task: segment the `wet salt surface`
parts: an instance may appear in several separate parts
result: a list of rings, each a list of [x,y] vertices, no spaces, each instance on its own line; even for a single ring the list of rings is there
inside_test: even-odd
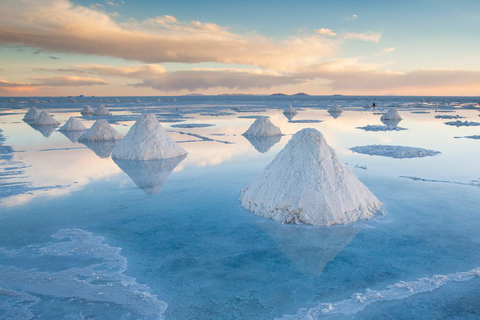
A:
[[[479,188],[471,188],[480,178],[478,140],[453,138],[479,135],[478,127],[448,127],[431,114],[415,114],[402,103],[418,103],[418,98],[383,98],[379,105],[395,105],[403,119],[401,125],[410,130],[372,133],[354,128],[369,125],[382,125],[379,117],[363,107],[369,100],[351,97],[328,98],[320,97],[290,99],[265,97],[224,98],[219,97],[160,99],[141,97],[139,104],[129,97],[123,103],[105,103],[113,115],[105,118],[123,136],[143,111],[151,111],[163,118],[182,119],[189,117],[189,122],[216,124],[205,128],[174,128],[168,123],[162,123],[169,133],[189,154],[178,162],[140,164],[116,163],[108,156],[112,145],[83,147],[55,129],[46,136],[21,120],[30,105],[17,99],[15,104],[0,102],[3,140],[0,144],[0,262],[0,318],[13,311],[19,320],[36,315],[40,319],[72,318],[133,319],[270,319],[301,315],[303,311],[331,304],[336,311],[321,315],[330,319],[417,318],[478,318],[478,277],[469,277],[480,265],[477,249],[480,242],[478,208],[480,204]],[[365,223],[325,228],[285,226],[257,217],[241,208],[238,199],[240,193],[286,144],[295,132],[308,127],[319,129],[344,162],[362,164],[353,168],[359,178],[387,207],[387,215]],[[442,152],[434,157],[399,159],[356,154],[348,148],[375,144],[417,147]],[[286,134],[277,141],[250,141],[241,135],[254,120],[239,118],[233,107],[238,107],[242,115],[266,116]],[[76,104],[54,98],[55,104],[34,104],[41,110],[46,110],[63,124],[72,116],[80,117],[80,111],[86,103],[96,108],[101,102],[85,98]],[[290,123],[282,111],[291,103],[298,113],[294,118],[324,121],[320,123]],[[478,120],[478,111],[455,109],[468,122]],[[335,103],[345,111],[336,120],[326,112]],[[81,117],[85,127],[91,127],[96,117]],[[340,312],[340,306],[355,305],[355,313]],[[390,290],[398,290],[400,299],[388,300]],[[8,182],[19,185],[6,194],[3,188]],[[205,113],[234,113],[215,117]],[[62,237],[69,232],[75,232],[74,238]]]

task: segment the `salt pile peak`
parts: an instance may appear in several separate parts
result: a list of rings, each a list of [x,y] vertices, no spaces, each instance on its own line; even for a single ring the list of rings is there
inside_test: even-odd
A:
[[[389,109],[388,112],[383,115],[382,114],[381,120],[402,120],[402,118],[399,114],[396,109],[392,108],[393,109]]]
[[[46,125],[57,126],[61,124],[49,114],[45,111],[41,111],[38,117],[36,117],[34,121],[31,123],[34,125]]]
[[[25,121],[33,121],[40,115],[40,111],[35,107],[33,107],[29,109],[29,110],[26,114],[24,118]]]
[[[293,109],[292,105],[290,105],[284,110],[284,114],[293,115],[295,115],[297,112]]]
[[[70,117],[68,121],[58,130],[63,131],[84,131],[88,129],[83,125],[83,124],[81,121],[74,117]]]
[[[335,105],[330,108],[329,108],[328,112],[331,113],[337,113],[339,114],[343,112],[343,110],[338,106],[340,105],[336,104]]]
[[[79,138],[78,141],[100,141],[119,140],[124,137],[120,134],[111,126],[108,123],[105,119],[99,119],[94,123],[92,127]]]
[[[125,137],[113,151],[112,156],[114,159],[133,160],[151,160],[164,159],[182,156],[188,153],[174,141],[168,134],[153,114],[143,114],[139,120],[133,125]]]
[[[381,203],[375,196],[337,156],[334,150],[329,146],[321,133],[313,128],[301,130],[295,134],[285,147],[265,169],[241,193],[240,200],[244,207],[256,214],[283,223],[302,223],[320,226],[351,223],[360,220],[371,219],[381,208]]]
[[[258,117],[255,121],[243,135],[245,136],[266,137],[280,135],[282,134],[280,128],[279,128],[272,123],[267,117],[261,116],[263,117]]]
[[[94,113],[94,109],[89,105],[86,105],[81,112],[81,114],[86,115],[92,114]]]
[[[112,114],[102,103],[93,113],[93,115],[98,116],[111,116]]]

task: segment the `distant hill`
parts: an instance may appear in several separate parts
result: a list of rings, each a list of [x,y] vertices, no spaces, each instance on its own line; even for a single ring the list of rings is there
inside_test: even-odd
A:
[[[299,93],[294,94],[291,96],[310,96],[308,94],[301,92]]]
[[[275,93],[270,96],[288,96],[286,94],[280,93]]]

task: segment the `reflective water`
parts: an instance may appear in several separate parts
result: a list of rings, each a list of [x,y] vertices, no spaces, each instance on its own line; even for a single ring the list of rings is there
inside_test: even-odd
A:
[[[178,97],[175,103],[165,96],[160,103],[153,98],[106,104],[114,116],[106,118],[120,133],[125,134],[141,112],[154,112],[172,136],[189,153],[186,157],[167,161],[136,162],[114,161],[109,157],[114,144],[86,145],[75,142],[78,137],[51,130],[33,128],[21,120],[31,104],[0,102],[0,253],[0,319],[170,319],[314,319],[326,317],[335,319],[475,318],[479,317],[479,277],[454,277],[463,281],[426,282],[417,279],[472,271],[479,267],[480,189],[474,182],[480,180],[480,141],[455,137],[480,135],[479,127],[450,127],[435,115],[459,115],[470,121],[480,121],[479,111],[460,108],[466,99],[445,106],[440,98],[433,98],[429,104],[417,98],[383,98],[379,105],[396,105],[403,119],[398,125],[409,130],[372,132],[356,128],[371,125],[383,125],[379,118],[383,108],[364,108],[372,99],[339,97],[276,98],[275,97]],[[240,192],[273,158],[296,131],[309,127],[318,128],[341,157],[386,206],[387,214],[372,221],[346,226],[319,228],[278,224],[255,216],[241,208],[238,199]],[[371,144],[401,145],[441,151],[439,156],[412,159],[397,159],[352,153],[348,148]],[[50,111],[63,125],[70,116],[80,117],[88,128],[96,118],[79,114],[84,105],[99,106],[99,98],[80,98],[76,105],[57,98],[51,104],[35,104],[39,109]],[[257,115],[265,115],[285,133],[280,139],[259,141],[242,136]],[[292,123],[281,111],[290,103],[298,110],[292,120],[323,120],[316,123]],[[174,123],[214,124],[210,127],[174,128]],[[334,118],[326,110],[337,102],[344,111]],[[369,300],[364,297],[369,291],[385,295]],[[438,182],[407,179],[402,176],[434,180]],[[402,281],[414,283],[413,287],[399,285]]]

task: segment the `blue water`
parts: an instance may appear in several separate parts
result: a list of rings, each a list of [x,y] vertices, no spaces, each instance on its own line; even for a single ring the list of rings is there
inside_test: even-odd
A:
[[[396,104],[404,120],[399,125],[409,130],[389,132],[366,132],[355,127],[382,124],[375,110],[363,108],[371,99],[348,97],[178,97],[176,104],[163,97],[160,103],[151,98],[141,98],[141,102],[106,103],[115,115],[107,120],[123,135],[142,111],[155,112],[159,119],[177,119],[189,123],[208,123],[216,126],[200,128],[173,128],[170,121],[162,124],[189,154],[178,163],[158,163],[150,165],[115,163],[108,155],[108,148],[92,150],[55,130],[47,137],[21,120],[30,103],[1,104],[0,126],[5,150],[0,167],[0,318],[19,319],[292,319],[401,319],[480,318],[480,294],[478,277],[459,282],[450,281],[429,291],[398,299],[384,297],[354,313],[342,310],[305,317],[308,311],[324,304],[334,304],[370,290],[381,291],[392,285],[440,275],[449,275],[479,268],[480,188],[469,182],[480,178],[480,149],[478,140],[456,138],[480,133],[478,127],[450,127],[434,116],[440,114],[458,114],[470,121],[480,121],[478,110],[465,110],[458,107],[467,98],[457,98],[454,113],[434,112],[443,98],[433,98],[431,104],[421,109],[409,104],[422,101],[418,98],[382,98],[380,105]],[[348,226],[322,227],[283,225],[255,216],[241,207],[238,199],[240,192],[273,158],[296,131],[308,127],[318,128],[341,157],[385,205],[386,215]],[[390,144],[425,148],[442,152],[439,156],[414,159],[396,159],[352,153],[348,148],[371,144]],[[254,120],[242,116],[267,115],[286,134],[278,141],[255,147],[241,135]],[[50,112],[63,124],[70,116],[77,116],[85,104],[99,106],[98,98],[85,98],[75,105],[56,98],[54,103],[34,105]],[[290,103],[300,110],[293,120],[324,120],[319,123],[290,123],[280,110]],[[325,111],[336,102],[345,110],[336,120]],[[411,176],[448,182],[413,181],[399,176]],[[94,120],[83,116],[88,127]],[[227,115],[205,115],[224,111]],[[431,113],[411,113],[420,109]],[[231,111],[234,106],[245,112]]]

